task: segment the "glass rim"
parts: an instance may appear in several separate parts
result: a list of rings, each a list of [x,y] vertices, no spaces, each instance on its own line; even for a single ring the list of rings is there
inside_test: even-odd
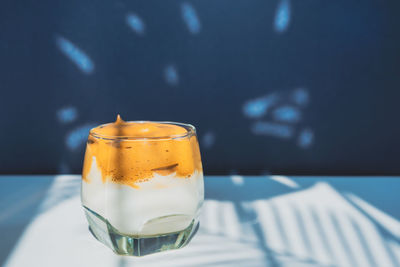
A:
[[[108,140],[129,140],[134,141],[155,140],[153,141],[162,140],[169,140],[178,139],[189,138],[194,135],[196,135],[196,129],[193,125],[185,123],[176,122],[168,121],[151,121],[141,120],[139,121],[126,121],[126,123],[155,123],[164,124],[175,125],[183,127],[186,131],[185,133],[179,134],[161,136],[153,137],[148,137],[144,136],[140,137],[136,136],[121,136],[109,135],[105,135],[94,133],[94,129],[106,125],[113,124],[113,122],[109,123],[101,124],[89,130],[89,135],[97,139]]]

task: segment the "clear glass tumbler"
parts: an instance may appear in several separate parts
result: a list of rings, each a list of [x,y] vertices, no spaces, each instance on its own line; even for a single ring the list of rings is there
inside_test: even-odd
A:
[[[203,173],[199,148],[195,129],[192,125],[172,122],[157,122],[141,121],[125,122],[118,115],[117,122],[101,125],[92,129],[89,134],[83,167],[81,199],[89,225],[90,230],[97,239],[109,247],[117,254],[141,256],[153,253],[183,247],[190,239],[198,224],[198,215],[204,199]]]

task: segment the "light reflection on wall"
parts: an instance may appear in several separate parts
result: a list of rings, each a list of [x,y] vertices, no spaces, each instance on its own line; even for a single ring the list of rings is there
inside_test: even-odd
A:
[[[269,95],[249,100],[244,104],[243,109],[244,115],[249,118],[259,118],[265,116],[271,107],[277,103],[278,99],[277,95],[271,94]]]
[[[251,130],[255,135],[264,135],[276,137],[285,139],[289,139],[294,136],[294,131],[293,127],[284,124],[268,122],[261,121],[257,121],[252,125]]]
[[[131,29],[139,35],[143,35],[145,32],[145,25],[143,21],[138,15],[131,13],[126,16],[126,22]]]
[[[309,104],[310,100],[309,94],[307,89],[301,87],[288,91],[282,91],[270,93],[266,95],[245,101],[242,109],[244,116],[248,118],[251,122],[250,131],[255,135],[261,135],[279,138],[288,140],[294,138],[298,132],[297,143],[298,147],[305,149],[309,148],[314,142],[314,132],[308,127],[303,128],[302,120],[304,120],[303,109]]]
[[[201,28],[201,24],[197,14],[196,11],[192,5],[186,2],[181,5],[181,9],[182,17],[190,33],[194,34],[198,34],[200,32]]]
[[[288,0],[280,0],[280,1],[277,7],[274,20],[274,30],[278,33],[282,33],[288,30],[291,18],[291,12],[290,1]]]
[[[307,128],[304,128],[300,133],[298,137],[298,146],[302,148],[306,148],[310,147],[313,143],[314,139],[314,134],[312,130]]]
[[[215,143],[216,140],[216,136],[214,132],[212,131],[207,131],[203,136],[201,140],[201,144],[205,149],[209,149],[213,147]]]
[[[282,106],[275,109],[274,110],[272,113],[273,118],[277,121],[291,123],[296,123],[300,121],[301,117],[300,110],[297,108],[292,106],[284,105],[286,106]]]
[[[171,86],[177,86],[179,83],[179,76],[176,67],[173,65],[169,65],[165,67],[164,72],[164,78],[166,83]]]
[[[60,36],[56,38],[56,44],[57,46],[64,55],[69,59],[85,74],[92,74],[94,71],[95,67],[93,62],[86,53],[70,41],[63,37]]]
[[[300,106],[305,106],[308,104],[309,100],[309,94],[307,90],[303,88],[298,88],[294,90],[292,94],[292,101],[296,104]]]
[[[92,123],[88,123],[77,127],[68,133],[65,140],[65,143],[67,147],[70,151],[76,151],[86,143],[90,129],[94,128],[97,124]]]
[[[70,123],[76,120],[78,116],[78,112],[76,108],[72,106],[67,107],[61,108],[56,113],[58,121],[64,124]]]
[[[67,163],[68,162],[63,161],[59,164],[58,169],[58,174],[68,174],[72,173],[71,169]]]

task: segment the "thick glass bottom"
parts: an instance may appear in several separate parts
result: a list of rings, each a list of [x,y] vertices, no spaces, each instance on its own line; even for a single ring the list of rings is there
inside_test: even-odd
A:
[[[104,218],[95,212],[84,206],[85,213],[89,224],[89,229],[95,238],[110,248],[117,254],[121,255],[142,256],[159,252],[181,248],[187,244],[198,227],[198,222],[194,219],[186,229],[177,232],[147,236],[140,236],[128,235],[121,233],[116,229]]]

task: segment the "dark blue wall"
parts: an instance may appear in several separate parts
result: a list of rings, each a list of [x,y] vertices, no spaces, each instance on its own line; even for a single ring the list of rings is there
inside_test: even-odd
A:
[[[198,129],[205,171],[211,173],[363,174],[399,174],[400,127],[398,122],[400,91],[400,52],[398,1],[247,0],[145,1],[63,1],[57,0],[27,1],[4,0],[0,12],[0,136],[1,140],[0,173],[39,173],[80,172],[88,128],[98,124],[113,121],[119,112],[125,120],[166,120],[193,123]]]

